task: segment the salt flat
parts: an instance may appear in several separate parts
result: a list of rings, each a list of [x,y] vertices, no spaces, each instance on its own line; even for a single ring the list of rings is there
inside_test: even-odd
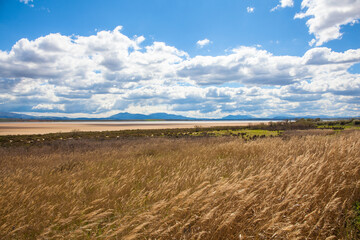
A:
[[[223,126],[246,126],[250,124],[266,123],[269,121],[89,121],[85,122],[4,122],[0,123],[0,135],[17,135],[40,134],[77,131],[111,131],[124,130],[147,129],[159,129],[182,128],[204,127]]]

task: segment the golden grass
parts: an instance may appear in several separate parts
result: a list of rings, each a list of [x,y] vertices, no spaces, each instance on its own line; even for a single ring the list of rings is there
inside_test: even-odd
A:
[[[0,148],[0,239],[285,239],[350,239],[356,237],[356,233],[349,231],[346,225],[348,212],[360,197],[360,131],[326,136],[309,135],[300,137],[292,136],[287,139],[267,138],[246,142],[237,138],[213,138],[183,139],[150,138],[100,141],[88,140],[53,142],[43,146]]]

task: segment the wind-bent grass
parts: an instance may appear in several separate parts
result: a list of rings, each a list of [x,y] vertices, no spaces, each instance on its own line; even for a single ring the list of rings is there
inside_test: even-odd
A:
[[[360,132],[353,131],[326,136],[305,135],[301,136],[292,135],[286,138],[265,138],[246,142],[239,138],[224,137],[214,138],[145,138],[110,140],[81,140],[55,141],[45,145],[0,148],[0,235],[2,239],[190,239],[240,239],[271,239],[356,239],[358,233],[344,224],[349,222],[349,212],[360,198]]]

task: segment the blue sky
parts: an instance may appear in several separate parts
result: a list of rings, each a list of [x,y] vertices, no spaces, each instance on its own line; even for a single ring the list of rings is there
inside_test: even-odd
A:
[[[165,112],[197,117],[219,117],[231,114],[248,115],[263,117],[282,115],[302,116],[306,115],[359,116],[360,90],[360,0],[329,1],[323,0],[191,0],[109,0],[105,1],[93,0],[82,1],[58,0],[0,0],[0,85],[0,111],[63,116],[106,116],[120,112],[143,113]]]
[[[304,20],[292,21],[296,11],[293,7],[274,12],[268,11],[279,3],[275,1],[265,0],[261,1],[247,0],[240,1],[228,0],[221,1],[205,0],[192,1],[188,0],[163,0],[101,1],[97,0],[83,1],[51,1],[39,0],[32,3],[35,7],[30,7],[18,1],[4,1],[1,11],[1,33],[10,37],[0,39],[3,50],[10,50],[14,43],[21,38],[35,39],[50,33],[60,33],[64,35],[73,35],[89,36],[101,30],[111,30],[120,25],[124,27],[122,33],[128,36],[141,35],[146,36],[149,42],[154,41],[161,41],[186,51],[191,55],[206,53],[211,55],[222,54],[224,49],[233,48],[242,45],[250,46],[260,44],[268,48],[275,54],[291,54],[302,55],[309,47],[307,43],[312,37],[308,35],[308,31]],[[194,43],[203,38],[210,38],[214,43],[209,52],[199,50]],[[254,12],[249,14],[246,7],[254,7]]]

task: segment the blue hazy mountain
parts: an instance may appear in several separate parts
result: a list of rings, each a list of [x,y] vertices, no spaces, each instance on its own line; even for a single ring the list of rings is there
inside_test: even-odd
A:
[[[69,118],[63,117],[42,116],[35,116],[24,114],[10,113],[4,112],[0,112],[0,119],[5,119],[22,120],[70,120]]]
[[[48,120],[59,121],[63,120],[67,121],[86,120],[84,121],[91,120],[129,120],[166,120],[280,120],[289,119],[310,118],[333,119],[347,119],[353,117],[341,116],[337,117],[323,116],[325,115],[317,116],[305,116],[297,117],[286,115],[288,116],[277,116],[265,118],[257,118],[250,115],[229,115],[225,117],[221,118],[191,118],[180,115],[171,114],[163,113],[155,113],[146,115],[144,114],[134,114],[125,112],[116,114],[106,118],[72,118],[62,117],[40,116],[35,116],[24,114],[10,113],[4,112],[0,112],[0,119],[17,120]]]
[[[124,112],[126,113],[121,113],[111,116],[105,119],[112,120],[157,120],[191,120],[195,118],[190,118],[179,115],[170,114],[164,113],[155,113],[147,115],[141,114],[134,114],[128,113]]]
[[[194,118],[190,118],[179,115],[170,114],[164,113],[155,113],[147,115],[143,114],[139,114],[123,113],[116,114],[106,118],[72,118],[62,117],[40,116],[34,116],[23,114],[12,113],[0,112],[0,119],[4,119],[31,120],[197,120]]]
[[[0,112],[0,118],[11,119],[32,119],[33,117],[33,116],[22,114],[10,113],[4,112]]]
[[[254,117],[249,115],[229,115],[227,116],[222,118],[222,120],[245,120],[254,119]]]

